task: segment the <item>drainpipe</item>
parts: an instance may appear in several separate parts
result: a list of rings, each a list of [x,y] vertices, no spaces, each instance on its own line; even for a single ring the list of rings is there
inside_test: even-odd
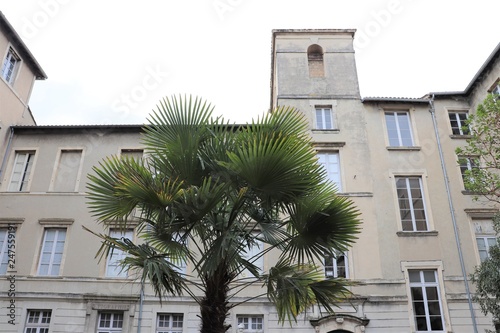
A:
[[[7,159],[10,148],[13,138],[14,133],[14,129],[11,125],[10,130],[10,132],[7,144],[2,162],[0,169],[0,184],[2,181],[2,177]]]
[[[434,106],[434,93],[429,101],[429,111],[432,116],[433,125],[436,137],[440,160],[443,173],[449,206],[455,238],[461,267],[462,273],[464,279],[465,289],[467,298],[472,321],[474,333],[478,333],[477,324],[473,308],[470,290],[466,272],[458,229],[457,224],[454,207],[452,202],[451,193],[449,185],[449,181],[445,164],[437,123]]]
[[[142,280],[141,283],[140,300],[139,307],[139,311],[138,324],[137,333],[141,333],[142,318],[143,310],[144,292],[144,280]]]

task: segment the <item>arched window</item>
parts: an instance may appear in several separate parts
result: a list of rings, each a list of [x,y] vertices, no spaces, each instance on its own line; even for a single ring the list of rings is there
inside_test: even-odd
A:
[[[307,53],[308,57],[309,75],[311,77],[324,77],[323,51],[322,47],[316,44],[308,46]]]

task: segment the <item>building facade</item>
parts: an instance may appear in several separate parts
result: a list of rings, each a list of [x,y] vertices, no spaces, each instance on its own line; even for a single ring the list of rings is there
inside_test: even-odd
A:
[[[291,331],[299,333],[420,332],[480,332],[492,327],[491,318],[483,316],[470,298],[474,290],[467,277],[486,255],[493,238],[491,218],[498,208],[486,203],[473,201],[471,195],[463,190],[462,171],[471,165],[458,165],[455,148],[464,145],[469,134],[460,125],[492,89],[497,89],[500,73],[498,46],[464,91],[430,94],[418,99],[394,98],[360,98],[353,45],[355,30],[275,30],[273,36],[271,105],[291,105],[302,111],[308,120],[319,160],[342,195],[351,198],[362,212],[363,228],[357,242],[350,250],[324,262],[326,276],[345,277],[359,283],[351,289],[355,296],[340,307],[335,315],[325,316],[315,307],[293,326],[279,326],[276,311],[265,298],[256,298],[233,309],[227,321],[232,325],[230,332],[274,332]],[[199,331],[198,306],[188,297],[170,297],[161,304],[146,284],[141,298],[141,284],[116,267],[117,261],[125,254],[118,252],[100,262],[95,256],[101,241],[82,227],[98,232],[137,239],[136,230],[119,231],[96,224],[85,203],[86,177],[102,159],[111,155],[142,157],[141,125],[75,126],[38,126],[13,120],[8,131],[13,133],[5,152],[5,170],[0,177],[0,275],[2,310],[0,332],[95,332],[190,333]],[[5,53],[3,64],[8,63],[10,36],[4,32],[0,50]],[[259,290],[247,289],[235,302],[260,294]],[[264,272],[273,260],[272,253],[260,263]],[[12,116],[23,116],[13,107]]]

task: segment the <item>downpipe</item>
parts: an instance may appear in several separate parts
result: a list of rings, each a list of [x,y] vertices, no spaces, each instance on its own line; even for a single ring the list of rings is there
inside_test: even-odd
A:
[[[470,290],[464,261],[455,213],[450,190],[448,174],[446,169],[444,157],[438,129],[434,105],[434,93],[429,101],[429,112],[431,113],[434,130],[436,136],[436,140],[442,169],[444,178],[447,196],[454,232],[459,258],[462,274],[464,279],[465,289],[472,321],[474,333],[478,333],[476,318],[474,312]]]

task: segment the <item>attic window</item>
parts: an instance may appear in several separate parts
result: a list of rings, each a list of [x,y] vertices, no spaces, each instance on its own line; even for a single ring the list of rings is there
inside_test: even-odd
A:
[[[308,57],[309,77],[324,77],[323,51],[322,47],[316,44],[308,46],[307,53]]]
[[[13,84],[17,71],[20,62],[20,58],[15,52],[12,48],[9,48],[8,52],[3,62],[1,70],[1,77],[11,85]]]

